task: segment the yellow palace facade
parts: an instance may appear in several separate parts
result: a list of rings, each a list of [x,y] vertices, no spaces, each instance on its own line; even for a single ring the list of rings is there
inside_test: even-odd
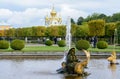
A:
[[[48,26],[55,26],[63,24],[62,23],[62,18],[59,16],[57,16],[57,12],[55,11],[54,7],[53,7],[50,13],[50,16],[47,15],[45,18],[45,25]]]

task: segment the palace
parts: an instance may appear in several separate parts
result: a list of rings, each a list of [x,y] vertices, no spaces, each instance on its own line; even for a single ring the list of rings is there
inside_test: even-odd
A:
[[[50,16],[47,15],[45,18],[45,25],[48,26],[56,26],[61,25],[62,21],[62,18],[59,16],[57,16],[57,12],[53,9],[55,8],[53,7],[50,13]]]

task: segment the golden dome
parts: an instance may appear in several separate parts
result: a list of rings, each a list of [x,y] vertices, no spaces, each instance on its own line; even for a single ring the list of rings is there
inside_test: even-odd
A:
[[[54,9],[54,7],[53,7],[51,12],[51,16],[54,16],[52,17],[56,16],[57,13],[56,12]]]
[[[56,25],[60,25],[62,22],[62,18],[59,16],[57,16],[57,12],[55,11],[54,6],[53,6],[50,12],[50,16],[47,15],[45,18],[45,23],[47,26]]]

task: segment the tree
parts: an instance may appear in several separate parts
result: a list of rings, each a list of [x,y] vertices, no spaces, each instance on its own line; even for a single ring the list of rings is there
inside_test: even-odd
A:
[[[112,17],[111,16],[107,16],[106,18],[106,22],[112,22]]]
[[[100,19],[98,20],[92,20],[88,22],[89,29],[90,35],[91,36],[104,36],[105,34],[105,21]]]
[[[40,37],[45,36],[46,27],[42,26],[40,26],[36,27],[37,34],[36,32],[37,36],[42,36]]]
[[[78,26],[79,25],[82,25],[82,23],[84,20],[84,18],[83,17],[79,17],[77,21]]]
[[[45,34],[46,36],[50,37],[54,37],[59,36],[59,31],[57,26],[49,26],[51,27],[47,27]]]
[[[117,33],[118,40],[118,44],[120,44],[120,21],[116,23]]]
[[[99,19],[108,20],[106,18],[108,17],[104,14],[96,13],[91,14],[93,15],[86,16],[88,17],[83,20],[86,22],[87,22],[91,20],[95,20]]]
[[[20,37],[24,36],[23,29],[24,28],[17,28],[15,31],[15,35],[16,37]]]
[[[120,13],[116,13],[112,15],[112,22],[120,21]]]
[[[106,36],[110,36],[110,37],[114,35],[115,27],[116,29],[116,24],[114,23],[106,23],[105,26],[105,34]]]
[[[75,33],[77,25],[75,24],[71,24],[71,33],[72,37],[75,36]]]
[[[116,28],[116,24],[114,23],[106,23],[105,26],[105,35],[111,38],[110,41],[111,45],[113,43],[114,39],[114,33]]]
[[[60,37],[65,37],[66,33],[66,26],[62,25],[60,26],[58,26],[58,33]]]
[[[73,18],[71,18],[71,23],[74,24],[75,24],[75,22]]]
[[[45,33],[46,38],[47,37],[50,37],[51,30],[50,27],[47,27]]]
[[[107,16],[104,14],[99,14],[98,19],[104,19],[105,20]]]
[[[76,29],[75,36],[78,37],[82,37],[83,36],[81,27],[79,26],[77,26]]]
[[[35,36],[33,37],[38,36],[37,33],[37,29],[34,25],[32,28],[32,36]]]
[[[32,28],[22,28],[23,33],[23,37],[27,37],[32,36]]]
[[[54,37],[59,36],[58,33],[59,35],[58,31],[58,27],[56,26],[52,26],[50,27],[51,31],[50,36]]]
[[[7,37],[14,37],[15,35],[15,29],[13,28],[10,29],[5,31],[7,32],[5,33]]]
[[[100,14],[98,13],[93,13],[92,15],[86,16],[88,17],[84,20],[87,22],[91,20],[96,20],[100,18],[98,18]]]
[[[75,33],[76,37],[87,37],[89,35],[89,31],[88,24],[87,23],[83,23],[82,25],[76,27],[76,29]]]

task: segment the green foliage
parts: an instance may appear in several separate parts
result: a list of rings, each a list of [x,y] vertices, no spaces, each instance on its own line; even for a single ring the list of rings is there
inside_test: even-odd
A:
[[[111,18],[112,23],[113,22],[120,21],[120,12],[118,13],[114,13]]]
[[[30,28],[22,28],[24,38],[25,37],[32,36],[32,28],[28,27]]]
[[[84,24],[76,27],[75,36],[78,37],[85,37],[89,35],[89,31],[88,24],[86,23],[82,23]]]
[[[78,26],[79,25],[82,25],[82,23],[84,20],[84,18],[83,17],[79,17],[77,21]]]
[[[108,36],[113,36],[114,34],[114,32],[116,27],[115,23],[106,23],[105,28],[105,35]]]
[[[48,39],[45,43],[45,45],[49,46],[53,45],[53,41],[49,40]]]
[[[15,35],[15,29],[13,28],[10,29],[5,31],[7,32],[6,33],[5,32],[6,36],[10,37],[14,37]]]
[[[105,21],[101,19],[97,20],[92,20],[88,22],[88,23],[89,28],[90,36],[104,36],[105,34]]]
[[[60,37],[64,37],[66,34],[66,26],[62,25],[61,26],[57,26],[58,28],[58,32]]]
[[[120,43],[120,21],[116,23],[117,31],[118,43],[119,45]]]
[[[76,28],[78,25],[77,24],[73,24],[72,22],[71,27],[71,32],[72,36],[75,36]]]
[[[91,14],[93,15],[86,16],[88,17],[83,20],[86,22],[93,20],[102,19],[106,19],[108,17],[104,14],[96,13]]]
[[[0,40],[0,49],[8,49],[9,47],[9,42],[5,40]]]
[[[66,45],[65,40],[61,40],[59,41],[58,42],[58,46],[61,47],[65,47]]]
[[[86,40],[81,40],[77,41],[75,45],[78,50],[82,50],[83,49],[87,50],[90,46],[90,43]]]
[[[51,27],[47,27],[46,32],[45,31],[46,36],[55,37],[55,36],[59,36],[59,30],[57,26],[49,26]]]
[[[45,36],[46,27],[44,26],[36,26],[38,27],[34,26],[32,28],[32,35],[35,36]]]
[[[75,24],[75,22],[73,18],[71,18],[71,23],[74,24]]]
[[[17,28],[15,31],[15,32],[16,35],[14,36],[19,37],[24,36],[23,28]]]
[[[15,39],[17,40],[13,40],[10,45],[12,49],[17,50],[22,50],[25,46],[25,44],[23,40]]]
[[[97,44],[97,48],[100,49],[106,49],[108,47],[108,43],[105,41],[99,41]]]

